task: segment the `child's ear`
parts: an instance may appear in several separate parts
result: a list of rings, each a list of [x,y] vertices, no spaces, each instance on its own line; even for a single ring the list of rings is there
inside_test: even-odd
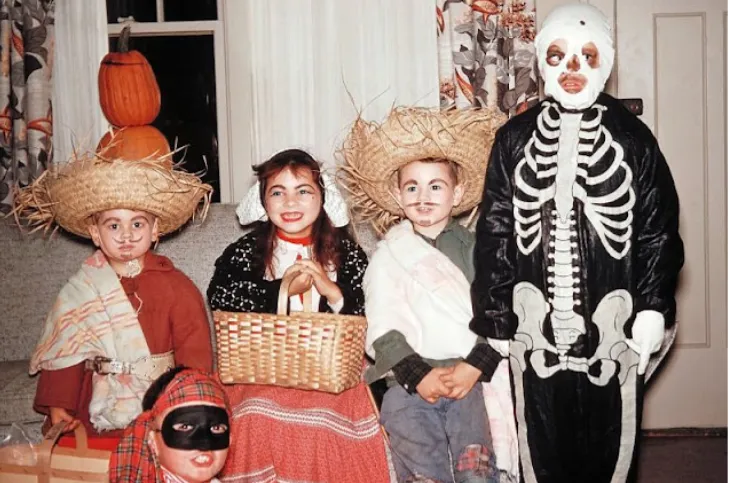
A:
[[[454,198],[453,205],[454,207],[458,206],[461,202],[463,198],[464,194],[464,186],[461,184],[457,184],[454,188]]]
[[[389,192],[396,202],[401,209],[403,209],[402,197],[398,179],[398,174],[396,174],[390,183],[390,187]]]
[[[152,227],[151,240],[153,242],[157,242],[159,238],[159,226],[158,219],[156,216]]]
[[[88,230],[93,242],[96,247],[100,247],[100,237],[99,230],[96,224],[91,224],[88,226]]]
[[[404,207],[403,208],[402,198],[400,190],[394,187],[390,190],[390,194],[392,195],[399,207],[399,208],[403,209]]]
[[[154,435],[154,431],[150,430],[147,435],[147,442],[152,452],[156,457],[158,453],[158,451]]]

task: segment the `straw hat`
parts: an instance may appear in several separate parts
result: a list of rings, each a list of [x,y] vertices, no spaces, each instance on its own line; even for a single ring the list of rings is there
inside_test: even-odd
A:
[[[459,181],[464,189],[463,200],[452,211],[453,215],[461,214],[477,206],[481,199],[487,162],[496,131],[506,119],[500,112],[489,109],[475,109],[442,111],[437,109],[413,107],[398,107],[393,109],[382,124],[368,123],[359,117],[355,122],[340,152],[343,162],[340,168],[340,178],[349,194],[353,210],[361,221],[371,223],[380,234],[404,215],[392,193],[395,188],[397,171],[410,162],[430,158],[443,158],[453,162],[458,166]]]
[[[14,199],[16,219],[24,218],[37,229],[48,229],[55,223],[70,232],[89,239],[88,228],[92,214],[113,209],[127,209],[147,212],[157,217],[160,236],[176,230],[197,214],[205,217],[210,202],[211,186],[202,182],[196,175],[172,169],[168,155],[137,160],[104,159],[92,153],[74,156],[67,163],[53,165],[29,186],[16,191]]]

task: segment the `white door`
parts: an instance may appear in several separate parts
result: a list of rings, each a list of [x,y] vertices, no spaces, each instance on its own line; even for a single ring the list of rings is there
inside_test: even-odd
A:
[[[680,227],[685,246],[685,263],[678,292],[678,336],[673,353],[650,387],[645,401],[644,428],[727,426],[727,232],[726,113],[727,3],[723,0],[615,0],[615,12],[617,39],[617,91],[619,98],[643,98],[644,112],[641,118],[653,131],[672,171],[680,198]]]
[[[724,0],[594,0],[588,2],[600,8],[615,24],[617,55],[613,74],[607,85],[607,91],[620,98],[642,98],[644,109],[641,118],[653,131],[672,171],[680,198],[681,232],[685,245],[685,263],[678,292],[678,337],[674,349],[650,384],[645,400],[643,428],[703,427],[727,427],[727,241],[726,110],[727,6]],[[568,2],[564,0],[537,0],[538,23],[556,6]]]

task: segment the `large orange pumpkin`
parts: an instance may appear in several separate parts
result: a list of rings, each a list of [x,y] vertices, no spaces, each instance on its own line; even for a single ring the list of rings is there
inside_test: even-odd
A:
[[[106,159],[140,160],[150,157],[159,157],[168,155],[162,163],[172,167],[172,159],[170,146],[164,135],[156,127],[149,125],[144,126],[130,126],[111,130],[103,136],[97,148],[97,154]]]
[[[98,78],[100,103],[103,113],[109,122],[116,127],[145,125],[153,122],[159,113],[161,104],[160,90],[153,71],[148,61],[139,51],[128,51],[128,43],[130,32],[130,26],[126,25],[123,29],[118,42],[118,52],[110,52],[103,58],[100,66]]]

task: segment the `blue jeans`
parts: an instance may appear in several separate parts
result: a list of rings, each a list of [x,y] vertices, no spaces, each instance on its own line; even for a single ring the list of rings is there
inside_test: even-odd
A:
[[[481,383],[477,383],[464,399],[456,400],[441,397],[435,404],[428,403],[417,394],[410,394],[399,385],[394,385],[385,393],[381,410],[381,420],[390,438],[395,468],[400,482],[426,481],[432,482],[482,483],[499,481],[499,473],[495,462],[488,419],[484,402]]]

